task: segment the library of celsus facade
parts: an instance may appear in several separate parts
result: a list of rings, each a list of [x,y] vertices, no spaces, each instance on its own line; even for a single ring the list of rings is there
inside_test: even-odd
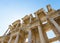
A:
[[[50,5],[47,5],[47,12],[43,8],[39,9],[38,11],[34,12],[35,17],[33,17],[33,15],[31,14],[30,15],[27,15],[26,16],[22,18],[22,23],[21,20],[17,20],[10,25],[10,24],[6,32],[4,34],[3,36],[0,37],[0,43],[52,43],[52,42],[57,41],[57,40],[60,41],[60,9],[57,10],[55,10],[53,8],[52,9]],[[53,38],[50,38],[50,39],[48,38],[47,34],[45,33],[51,30],[54,32],[54,34],[57,35],[54,37]],[[9,31],[9,32],[8,31]],[[7,32],[8,32],[8,33]],[[52,34],[51,35],[52,35]]]

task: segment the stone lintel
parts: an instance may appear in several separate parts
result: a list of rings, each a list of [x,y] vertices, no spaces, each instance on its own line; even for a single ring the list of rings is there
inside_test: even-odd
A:
[[[13,26],[20,23],[20,20],[16,20],[16,21],[12,23]]]
[[[11,25],[9,25],[10,32],[11,31],[15,28]]]
[[[25,20],[30,18],[29,15],[27,15],[23,18],[21,19],[24,20]]]
[[[40,13],[44,11],[44,9],[42,8],[40,9],[34,13],[35,15]]]
[[[31,23],[31,19],[33,18],[32,14],[28,15],[26,15],[23,19],[22,17],[23,23],[27,24]]]

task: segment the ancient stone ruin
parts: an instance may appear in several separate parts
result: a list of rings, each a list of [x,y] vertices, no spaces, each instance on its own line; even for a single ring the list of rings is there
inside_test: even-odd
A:
[[[33,14],[36,16],[34,18],[32,14],[28,15],[26,15],[23,19],[22,17],[22,22],[21,24],[21,20],[17,20],[10,25],[9,26],[7,30],[4,34],[4,35],[0,37],[0,43],[51,43],[58,40],[60,41],[60,9],[56,10],[53,9],[53,7],[52,9],[50,5],[47,5],[47,9],[48,11],[47,12],[42,8],[37,11]],[[49,31],[52,30],[56,36],[52,38],[49,39],[46,33],[47,32]],[[9,32],[8,33],[8,31],[9,31]]]

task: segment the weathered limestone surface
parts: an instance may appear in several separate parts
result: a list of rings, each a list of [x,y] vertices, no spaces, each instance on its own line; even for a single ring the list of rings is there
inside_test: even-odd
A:
[[[12,23],[12,25],[9,25],[9,26],[6,32],[6,31],[3,36],[0,37],[0,43],[50,43],[59,40],[60,41],[60,10],[58,9],[58,10],[55,10],[51,8],[51,6],[50,5],[47,5],[47,9],[49,11],[45,12],[45,10],[43,8],[40,9],[34,13],[35,14],[35,17],[33,17],[33,15],[31,14],[30,15],[26,15],[24,18],[22,18],[22,23],[21,23],[21,20],[16,20],[15,22]],[[52,38],[52,39],[48,39],[47,34],[46,33],[47,31],[53,30],[53,32],[55,33],[56,36],[57,36]],[[26,41],[27,38],[27,41]],[[8,31],[9,31],[9,32]],[[8,32],[8,33],[7,33]]]

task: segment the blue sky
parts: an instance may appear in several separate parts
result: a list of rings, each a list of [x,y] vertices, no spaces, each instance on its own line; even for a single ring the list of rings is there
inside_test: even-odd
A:
[[[26,15],[32,13],[33,13],[38,10],[38,9],[43,8],[46,10],[46,5],[50,4],[52,7],[52,8],[56,9],[56,10],[60,8],[60,0],[0,0],[0,36],[4,34],[3,33],[7,30],[8,26],[9,25],[14,21],[18,19],[20,19]]]

